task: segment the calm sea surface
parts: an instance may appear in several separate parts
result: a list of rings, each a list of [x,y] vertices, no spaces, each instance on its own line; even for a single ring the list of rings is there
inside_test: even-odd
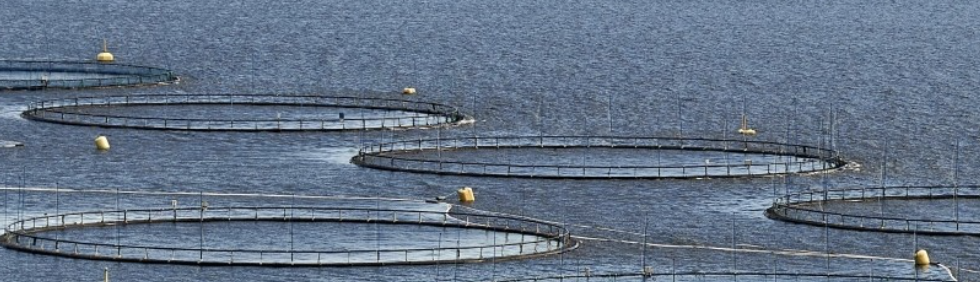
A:
[[[0,139],[24,142],[26,147],[0,150],[0,179],[4,187],[51,187],[198,192],[347,195],[423,199],[449,194],[464,184],[477,190],[475,208],[521,214],[564,223],[578,236],[640,241],[664,244],[802,250],[910,259],[916,245],[928,249],[934,261],[964,268],[961,279],[977,281],[980,268],[980,238],[934,237],[832,230],[772,221],[762,215],[776,193],[838,185],[979,183],[980,75],[980,1],[658,1],[418,0],[396,1],[185,1],[117,0],[95,1],[11,0],[0,3],[0,59],[94,59],[105,37],[118,62],[169,68],[182,76],[178,85],[135,88],[0,92]],[[732,134],[743,112],[760,135],[756,139],[831,146],[861,169],[819,175],[752,179],[575,181],[437,176],[372,170],[349,164],[359,145],[393,139],[445,136],[564,135],[609,135],[722,137]],[[95,281],[108,266],[114,281],[473,281],[579,273],[588,266],[593,272],[639,271],[644,258],[658,270],[719,270],[819,272],[913,276],[911,262],[744,253],[688,249],[642,248],[638,245],[584,240],[580,248],[564,255],[514,261],[463,265],[332,268],[205,267],[117,263],[49,257],[0,249],[0,281]],[[313,93],[393,97],[410,85],[421,93],[413,99],[458,105],[477,119],[475,125],[439,130],[314,133],[241,133],[148,131],[71,126],[28,121],[19,116],[29,102],[75,96],[174,93]],[[80,209],[107,208],[111,197],[82,197],[70,202]],[[100,133],[110,137],[112,151],[96,152],[91,141]],[[14,210],[38,207],[13,204],[5,198],[5,220],[14,218]],[[573,150],[568,159],[590,160],[589,150]],[[944,277],[935,266],[921,276]]]

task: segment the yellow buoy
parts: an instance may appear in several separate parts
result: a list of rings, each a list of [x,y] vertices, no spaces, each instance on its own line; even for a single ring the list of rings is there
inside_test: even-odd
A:
[[[416,94],[416,89],[412,87],[407,87],[403,89],[402,94],[407,95],[412,95]]]
[[[99,135],[95,140],[95,144],[97,149],[100,150],[108,150],[110,149],[110,145],[107,138],[104,136]]]
[[[919,266],[924,265],[928,265],[930,264],[930,260],[927,251],[923,249],[920,249],[915,252],[914,257],[915,264]]]
[[[104,269],[104,282],[108,282],[110,281],[109,278],[109,272],[107,267],[105,268]]]
[[[737,132],[742,135],[749,136],[753,136],[757,134],[756,130],[749,128],[747,122],[747,118],[743,113],[741,121],[741,125]]]
[[[475,201],[475,196],[471,187],[464,187],[458,190],[457,189],[458,198],[459,196],[459,201],[465,203],[471,203]]]
[[[108,52],[107,47],[107,42],[104,38],[103,47],[103,51],[98,54],[96,60],[99,62],[107,63],[115,61],[114,60],[114,56],[110,53]]]

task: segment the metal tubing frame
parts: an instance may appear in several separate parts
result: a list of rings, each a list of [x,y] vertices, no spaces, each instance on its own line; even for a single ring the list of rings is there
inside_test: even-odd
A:
[[[51,88],[68,88],[66,89],[97,87],[132,86],[149,85],[175,81],[179,79],[172,71],[160,68],[134,65],[110,63],[103,63],[92,61],[42,61],[20,60],[0,60],[0,71],[57,72],[67,72],[109,74],[116,76],[105,78],[66,79],[0,79],[0,90],[41,90]]]
[[[915,185],[864,187],[843,188],[823,190],[809,190],[785,194],[775,199],[765,213],[770,219],[816,226],[851,230],[894,233],[913,233],[923,235],[958,236],[980,236],[980,221],[962,220],[948,220],[886,216],[863,215],[821,210],[814,208],[833,202],[875,201],[886,200],[923,200],[946,199],[980,199],[980,185],[963,185],[953,186],[933,185],[929,186]]]
[[[482,262],[490,260],[511,260],[562,253],[577,248],[578,244],[561,225],[525,217],[495,213],[463,212],[442,212],[411,210],[296,206],[288,207],[237,207],[194,207],[80,212],[67,213],[26,218],[9,224],[0,238],[0,245],[11,249],[33,253],[85,259],[148,263],[206,265],[297,266],[354,266],[415,265]],[[517,242],[479,246],[399,249],[323,250],[293,250],[188,248],[145,246],[76,241],[37,235],[42,232],[120,224],[152,224],[182,222],[214,222],[219,221],[268,221],[343,222],[397,224],[476,229],[518,235],[522,239]],[[351,257],[359,255],[376,258],[372,261],[351,261]],[[323,261],[324,254],[331,258],[346,257],[346,261]],[[276,260],[267,258],[287,255],[289,260]],[[467,252],[479,252],[477,257],[459,255]],[[243,260],[242,257],[257,256],[258,260]],[[486,256],[483,254],[500,252],[501,256]],[[539,239],[525,241],[527,234]],[[502,254],[506,250],[518,253],[508,255]],[[457,255],[452,259],[443,258],[453,253]],[[296,256],[306,257],[308,260],[295,260]],[[419,258],[410,260],[409,254]],[[213,258],[227,256],[225,260]],[[282,216],[289,210],[289,216]],[[301,212],[298,216],[293,211]],[[389,259],[395,257],[404,259]]]
[[[718,281],[728,281],[733,280],[738,281],[738,277],[764,277],[760,279],[749,281],[790,281],[794,278],[804,277],[819,278],[853,279],[853,281],[906,281],[911,282],[915,281],[930,282],[956,282],[956,279],[934,279],[912,276],[906,277],[898,276],[866,275],[839,273],[812,273],[747,271],[728,272],[722,271],[694,271],[672,272],[642,273],[580,274],[567,275],[494,280],[498,282],[564,281],[588,281],[593,278],[599,281],[615,281],[619,279],[634,278],[640,281],[676,281],[672,278],[685,278],[681,281],[703,281],[707,277],[729,277],[735,279],[722,280]],[[785,277],[785,279],[776,279],[776,277]]]
[[[451,175],[567,179],[680,179],[707,178],[734,178],[830,171],[842,168],[847,164],[837,151],[811,146],[765,141],[700,138],[656,137],[589,136],[493,136],[403,140],[365,146],[350,160],[353,164],[371,168],[399,171]],[[511,164],[503,163],[448,161],[405,157],[400,154],[448,150],[490,150],[502,148],[597,148],[663,150],[709,151],[727,152],[802,159],[801,161],[731,164],[710,164],[686,166],[611,166]],[[744,169],[745,173],[734,173],[733,168]],[[681,173],[668,174],[672,171]],[[568,171],[582,173],[573,174]]]
[[[338,131],[441,127],[473,123],[473,118],[460,112],[456,107],[437,103],[385,98],[373,98],[338,96],[306,95],[251,94],[159,94],[155,95],[143,95],[80,97],[31,102],[21,115],[28,119],[62,124],[155,130],[210,131]],[[331,119],[204,119],[129,116],[123,115],[83,113],[85,108],[138,106],[144,105],[178,106],[183,105],[219,105],[288,106],[350,108],[411,112],[416,115],[373,118],[348,117]]]

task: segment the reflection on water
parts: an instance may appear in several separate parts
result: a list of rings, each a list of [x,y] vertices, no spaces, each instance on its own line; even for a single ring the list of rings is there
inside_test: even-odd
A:
[[[447,194],[464,185],[477,189],[477,208],[521,213],[570,224],[601,225],[617,230],[651,232],[650,241],[726,247],[732,242],[731,221],[740,223],[736,242],[772,248],[867,254],[876,259],[846,260],[822,257],[740,254],[735,266],[730,252],[673,251],[609,242],[590,242],[570,254],[516,261],[463,265],[342,269],[209,268],[134,264],[109,264],[0,250],[0,273],[5,281],[71,281],[100,278],[104,267],[111,268],[113,280],[180,281],[486,281],[501,277],[524,277],[611,270],[639,271],[643,257],[664,272],[674,259],[678,268],[710,270],[731,269],[767,271],[774,266],[788,272],[822,271],[891,274],[913,278],[914,270],[907,262],[883,260],[877,257],[910,258],[914,244],[911,235],[837,231],[772,221],[763,217],[757,205],[772,200],[773,190],[817,189],[840,184],[951,182],[976,182],[967,176],[980,175],[980,166],[968,165],[980,155],[974,136],[979,135],[980,44],[976,44],[975,27],[980,25],[980,2],[974,1],[622,1],[312,1],[185,1],[105,0],[96,5],[82,1],[5,1],[0,12],[1,58],[91,59],[107,36],[118,62],[172,68],[183,80],[177,86],[0,92],[0,139],[23,141],[26,147],[0,151],[0,184],[9,187],[68,187],[85,190],[135,188],[158,191],[360,195],[418,199]],[[460,177],[378,171],[357,167],[330,157],[297,158],[320,146],[354,147],[371,141],[462,136],[538,135],[732,136],[744,111],[759,139],[816,145],[831,143],[849,160],[862,164],[861,170],[841,173],[755,179],[577,181]],[[479,120],[474,125],[449,129],[335,133],[176,132],[94,128],[25,121],[18,116],[29,102],[58,98],[143,93],[330,93],[366,90],[379,97],[399,96],[403,87],[418,87],[418,99],[460,106]],[[915,241],[938,260],[970,270],[980,269],[980,239],[918,236]],[[28,197],[4,204],[11,216],[20,210],[51,213],[50,197]],[[78,198],[63,199],[88,210],[112,209],[114,198]],[[109,135],[113,150],[98,153],[91,140],[99,134]],[[955,167],[954,141],[964,141]],[[976,273],[962,270],[963,280],[977,281]],[[570,153],[568,163],[582,162],[582,157]],[[165,205],[169,198],[151,199]],[[189,195],[181,203],[197,201]]]

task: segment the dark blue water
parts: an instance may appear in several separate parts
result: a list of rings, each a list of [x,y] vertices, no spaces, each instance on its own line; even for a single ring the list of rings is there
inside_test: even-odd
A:
[[[177,86],[0,93],[0,139],[25,142],[26,148],[0,149],[0,173],[7,186],[68,186],[79,189],[111,189],[379,196],[422,199],[447,194],[466,184],[477,190],[476,208],[524,214],[572,225],[577,235],[638,241],[643,237],[580,227],[598,225],[648,235],[649,242],[730,247],[732,241],[749,246],[910,258],[914,250],[912,236],[830,230],[770,221],[761,214],[775,191],[817,188],[837,184],[977,182],[978,132],[979,47],[980,5],[973,1],[531,1],[101,1],[97,2],[12,0],[0,4],[0,59],[93,59],[105,37],[118,62],[170,68],[183,77]],[[742,112],[760,133],[758,139],[833,146],[862,168],[835,174],[738,180],[662,181],[571,181],[454,177],[375,171],[346,163],[360,144],[392,139],[461,135],[581,134],[722,136],[735,130]],[[141,93],[316,93],[394,97],[405,86],[417,87],[420,100],[456,104],[477,118],[476,125],[453,129],[355,133],[188,133],[76,127],[27,121],[18,116],[29,102],[63,97]],[[825,258],[751,254],[682,249],[644,248],[628,244],[586,241],[579,250],[560,256],[487,264],[367,268],[302,268],[204,267],[126,264],[58,258],[0,250],[0,281],[58,281],[100,279],[103,267],[112,269],[113,281],[481,281],[495,278],[579,273],[586,265],[594,271],[639,271],[644,256],[659,269],[715,270],[728,268],[823,272],[829,267]],[[934,261],[980,270],[977,238],[917,237],[918,246],[929,249]],[[830,271],[906,275],[914,273],[909,262],[832,259]],[[113,149],[96,153],[91,142],[97,134],[108,135]],[[965,279],[977,280],[976,273],[964,271]]]

